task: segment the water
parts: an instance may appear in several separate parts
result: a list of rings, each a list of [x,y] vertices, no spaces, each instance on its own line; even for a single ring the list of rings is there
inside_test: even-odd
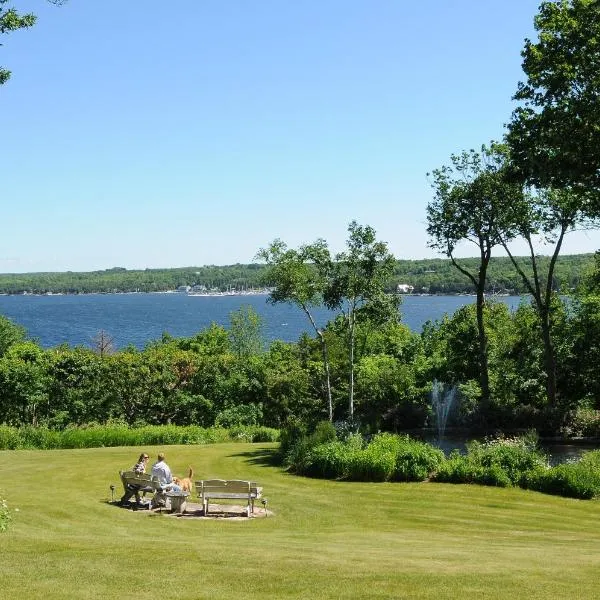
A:
[[[553,466],[568,462],[577,462],[585,452],[592,450],[596,450],[600,448],[600,443],[593,441],[582,441],[576,440],[554,441],[541,439],[538,444],[540,450],[547,456],[549,464]],[[461,454],[466,454],[469,438],[449,435],[442,438],[431,438],[425,437],[425,441],[443,450],[447,456],[454,450],[458,450]]]
[[[448,388],[441,382],[434,380],[432,385],[431,400],[432,408],[436,418],[436,423],[438,438],[439,441],[443,440],[448,419],[455,400],[457,390],[456,385]]]
[[[99,331],[103,330],[111,337],[116,348],[132,345],[142,349],[148,342],[159,339],[165,331],[175,337],[190,337],[214,323],[229,327],[229,314],[245,305],[251,306],[263,319],[265,340],[297,341],[303,332],[313,333],[310,324],[301,309],[285,304],[269,305],[265,295],[249,296],[188,296],[184,294],[141,294],[113,294],[26,296],[0,296],[0,313],[26,328],[29,335],[43,347],[48,348],[62,344],[91,346]],[[474,302],[475,298],[468,296],[405,296],[401,309],[403,322],[418,333],[427,320],[439,319],[446,313],[451,314],[463,305]],[[318,326],[322,326],[335,315],[321,308],[314,310]],[[519,296],[498,298],[513,308],[522,300]]]

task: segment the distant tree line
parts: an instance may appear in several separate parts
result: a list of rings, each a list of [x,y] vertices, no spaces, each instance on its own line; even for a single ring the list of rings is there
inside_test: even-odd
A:
[[[209,266],[162,269],[130,270],[118,268],[89,272],[56,272],[13,274],[0,274],[0,293],[9,294],[31,293],[36,294],[56,293],[71,294],[102,293],[162,292],[176,289],[181,286],[200,286],[221,291],[255,289],[273,285],[273,280],[269,278],[268,269],[262,264],[236,264],[224,266]],[[449,258],[414,260],[395,260],[393,272],[387,283],[387,291],[394,291],[400,283],[413,286],[415,293],[448,294],[473,293],[472,285],[468,278],[454,268]],[[593,254],[559,256],[554,277],[554,289],[562,294],[569,294],[577,288],[593,264]],[[528,291],[507,257],[493,257],[490,262],[486,284],[486,292],[490,294],[499,293],[523,294]],[[472,268],[478,264],[478,258],[467,258],[463,262]],[[539,260],[545,265],[551,258],[543,256]]]

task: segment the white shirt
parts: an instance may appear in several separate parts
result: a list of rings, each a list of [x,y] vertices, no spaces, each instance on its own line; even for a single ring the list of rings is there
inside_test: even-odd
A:
[[[172,483],[173,479],[171,471],[168,465],[163,461],[159,461],[152,466],[151,473],[152,477],[157,477],[161,485],[168,485]]]

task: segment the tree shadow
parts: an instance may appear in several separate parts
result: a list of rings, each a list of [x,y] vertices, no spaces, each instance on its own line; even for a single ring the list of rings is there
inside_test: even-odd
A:
[[[244,459],[248,463],[254,465],[276,467],[281,466],[281,463],[279,459],[277,449],[262,449],[231,454],[230,457],[239,457]]]

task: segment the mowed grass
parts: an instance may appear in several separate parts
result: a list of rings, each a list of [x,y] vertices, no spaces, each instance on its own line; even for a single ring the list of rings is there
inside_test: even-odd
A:
[[[203,520],[129,511],[109,505],[111,483],[116,486],[115,497],[123,493],[117,470],[132,467],[140,448],[0,452],[0,489],[12,508],[18,508],[8,533],[0,534],[0,598],[55,599],[86,598],[186,599],[203,598],[477,598],[599,598],[598,575],[600,564],[600,502],[565,499],[522,490],[425,483],[420,484],[335,482],[296,477],[270,464],[275,444],[219,444],[207,446],[172,446],[164,448],[144,448],[153,458],[163,449],[174,472],[184,474],[191,463],[197,479],[210,477],[254,479],[262,485],[273,517],[247,520]]]

